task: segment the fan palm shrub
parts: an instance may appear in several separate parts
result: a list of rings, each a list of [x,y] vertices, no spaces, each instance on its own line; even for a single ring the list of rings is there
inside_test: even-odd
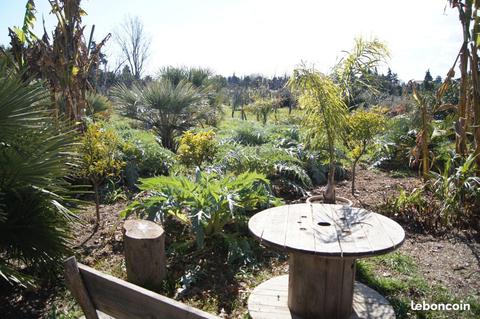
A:
[[[176,85],[169,80],[163,79],[149,83],[146,87],[142,88],[135,87],[131,90],[124,86],[117,87],[112,93],[121,106],[125,106],[130,114],[136,114],[136,118],[142,121],[152,128],[158,135],[161,139],[162,146],[170,150],[175,151],[177,147],[177,138],[184,132],[196,124],[201,116],[201,113],[198,107],[203,102],[202,95],[198,89],[188,81],[182,80]]]
[[[195,88],[199,91],[202,97],[202,102],[196,106],[196,112],[199,117],[196,119],[207,125],[216,126],[219,120],[224,114],[222,105],[227,99],[226,93],[223,88],[226,84],[219,83],[218,77],[213,77],[213,72],[207,68],[185,67],[178,67],[168,66],[161,69],[158,76],[161,80],[170,82],[174,86],[179,85],[181,81],[190,83]]]
[[[71,197],[69,183],[65,180],[76,160],[73,150],[74,135],[64,129],[65,125],[53,121],[49,113],[41,106],[47,101],[48,93],[40,83],[26,84],[20,80],[20,76],[0,64],[0,239],[0,280],[4,280],[24,286],[32,283],[32,276],[48,274],[59,266],[63,256],[70,253],[70,222],[75,218],[72,210],[76,203]]]
[[[205,86],[209,79],[212,74],[211,70],[204,68],[199,68],[191,67],[193,68],[168,66],[161,69],[159,73],[159,77],[166,80],[170,81],[174,85],[178,85],[182,81],[187,81],[191,83],[196,87]]]
[[[90,91],[86,92],[86,104],[87,106],[86,115],[91,117],[94,116],[106,117],[112,108],[111,103],[108,98],[100,94]]]
[[[110,93],[115,99],[116,104],[119,106],[119,110],[122,115],[134,119],[138,119],[139,113],[139,105],[141,102],[142,95],[142,91],[141,87],[136,84],[133,84],[130,89],[125,83],[121,83],[114,87],[113,87]]]

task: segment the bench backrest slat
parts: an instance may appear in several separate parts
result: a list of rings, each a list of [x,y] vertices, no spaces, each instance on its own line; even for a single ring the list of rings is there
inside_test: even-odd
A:
[[[141,319],[145,318],[156,319],[220,319],[218,317],[156,293],[119,279],[109,275],[104,274],[89,267],[78,263],[78,268],[89,297],[95,308],[106,314],[114,317],[118,319]]]

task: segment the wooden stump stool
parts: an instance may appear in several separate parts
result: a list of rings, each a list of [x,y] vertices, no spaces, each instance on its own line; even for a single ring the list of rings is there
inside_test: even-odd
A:
[[[165,277],[166,273],[165,240],[165,234],[162,227],[153,222],[145,220],[127,220],[124,224],[124,246],[125,258],[128,281],[147,288],[156,288],[160,287],[162,282]]]

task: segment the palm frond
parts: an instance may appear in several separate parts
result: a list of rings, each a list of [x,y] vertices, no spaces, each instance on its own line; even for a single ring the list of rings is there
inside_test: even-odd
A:
[[[360,38],[356,38],[354,45],[351,51],[347,52],[345,57],[334,67],[333,74],[334,79],[337,81],[342,90],[342,93],[347,102],[352,99],[352,90],[355,84],[374,93],[379,93],[374,82],[375,78],[374,73],[378,67],[385,63],[389,55],[388,49],[385,44],[377,39],[367,40]]]
[[[2,84],[0,87],[0,128],[0,141],[4,141],[6,137],[16,134],[19,127],[40,127],[48,115],[48,112],[34,107],[43,102],[46,98],[48,94],[46,90],[42,87],[41,83],[27,84],[22,83],[20,77],[16,75],[15,71],[10,69],[5,65],[0,64],[0,81]]]
[[[59,267],[63,256],[70,253],[70,223],[74,217],[73,210],[78,202],[72,199],[68,183],[65,177],[76,164],[77,156],[72,150],[75,143],[75,132],[69,129],[70,125],[53,119],[46,110],[41,108],[45,101],[45,91],[39,83],[27,84],[21,81],[18,73],[1,71],[0,80],[0,144],[0,276],[11,283],[28,284],[30,279],[25,274],[24,270],[31,274],[44,276]]]

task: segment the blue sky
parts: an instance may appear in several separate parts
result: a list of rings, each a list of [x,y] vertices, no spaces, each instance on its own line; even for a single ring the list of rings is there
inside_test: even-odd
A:
[[[92,23],[96,26],[96,40],[118,28],[127,15],[140,17],[151,40],[151,54],[145,71],[152,75],[161,67],[167,65],[181,65],[209,67],[218,74],[229,75],[234,72],[238,75],[257,73],[268,75],[282,75],[289,72],[302,61],[313,63],[324,72],[328,72],[341,55],[341,51],[350,49],[355,37],[376,37],[387,43],[391,53],[389,65],[403,80],[422,79],[428,68],[434,76],[439,75],[444,77],[451,66],[461,45],[461,30],[456,11],[446,6],[447,0],[405,0],[401,1],[363,0],[326,1],[314,0],[169,0],[82,0],[82,6],[88,14],[84,19],[88,34]],[[9,43],[7,27],[22,24],[26,0],[0,0],[0,44]],[[42,13],[46,20],[47,30],[53,30],[54,17],[48,15],[49,7],[47,0],[36,0],[37,10],[37,34],[41,35]],[[106,48],[111,66],[115,63],[118,50],[112,38]]]

